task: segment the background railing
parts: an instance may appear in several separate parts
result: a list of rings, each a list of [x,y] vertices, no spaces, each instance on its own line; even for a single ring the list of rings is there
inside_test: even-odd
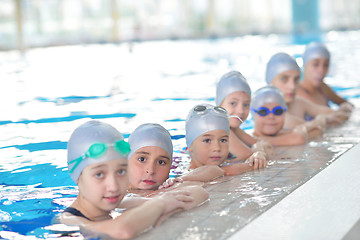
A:
[[[0,0],[0,50],[15,49],[24,49],[32,47],[71,44],[107,42],[116,42],[140,40],[198,38],[218,37],[223,36],[236,36],[248,34],[289,34],[300,29],[302,35],[310,26],[318,25],[318,31],[360,29],[360,0],[305,0],[301,1],[293,0],[155,0]],[[307,2],[315,14],[298,5]],[[296,15],[303,16],[307,19],[314,18],[309,22],[303,22],[295,17]]]

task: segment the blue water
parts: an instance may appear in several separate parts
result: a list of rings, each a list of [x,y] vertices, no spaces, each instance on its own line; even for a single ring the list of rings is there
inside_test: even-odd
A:
[[[2,86],[0,93],[0,236],[4,238],[26,239],[59,237],[57,233],[51,232],[47,227],[52,225],[51,219],[73,201],[77,193],[75,185],[67,174],[66,161],[66,143],[73,129],[89,119],[99,119],[115,126],[127,137],[139,125],[146,122],[155,122],[161,124],[171,132],[175,150],[174,166],[171,175],[179,174],[188,165],[188,157],[185,148],[185,118],[190,108],[199,103],[213,103],[214,99],[216,82],[222,74],[234,69],[241,71],[247,78],[253,91],[264,85],[265,65],[270,56],[279,51],[286,51],[299,59],[305,46],[292,44],[287,36],[246,36],[239,38],[187,41],[162,41],[137,43],[130,49],[128,44],[111,44],[56,47],[30,50],[23,55],[16,52],[0,52],[0,77]],[[331,70],[326,81],[341,95],[360,107],[360,83],[358,67],[360,60],[360,32],[332,32],[325,35],[324,39],[332,53],[332,61]],[[252,128],[252,122],[249,118],[242,127],[248,130]]]

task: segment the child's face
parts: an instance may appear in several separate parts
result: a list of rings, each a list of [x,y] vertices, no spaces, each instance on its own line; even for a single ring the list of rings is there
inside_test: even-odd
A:
[[[203,134],[194,140],[189,149],[191,157],[191,166],[195,168],[205,165],[219,165],[226,160],[228,155],[229,149],[229,145],[228,141],[229,137],[227,132],[223,130],[214,130]]]
[[[129,180],[131,187],[142,189],[156,189],[169,177],[169,173],[171,166],[171,160],[169,155],[163,148],[154,146],[147,146],[139,149],[130,157],[129,162]]]
[[[329,68],[329,59],[323,58],[316,58],[318,59],[313,59],[307,62],[304,69],[304,76],[309,79],[310,79],[312,84],[316,87],[320,86],[320,85],[328,72]]]
[[[241,91],[237,91],[232,93],[227,96],[226,96],[221,105],[221,107],[225,108],[228,111],[229,115],[235,115],[241,118],[241,120],[245,121],[248,116],[250,109],[250,100],[251,102],[250,96],[246,93]],[[230,127],[233,128],[237,128],[241,125],[241,121],[239,119],[231,117],[229,121],[230,123]]]
[[[255,113],[254,118],[254,132],[261,136],[273,136],[279,133],[279,131],[283,128],[285,117],[285,112],[281,115],[276,115],[272,113],[267,114],[269,115],[263,116],[258,115],[260,114]],[[274,107],[280,106],[276,103],[268,103],[261,106],[267,108],[271,111]]]
[[[117,207],[127,192],[128,181],[127,178],[127,159],[116,159],[109,161],[103,162],[96,164],[91,164],[84,168],[77,182],[79,190],[79,194],[78,198],[84,201],[83,205],[90,209],[89,211],[94,210],[106,213]]]
[[[275,76],[271,83],[271,84],[281,90],[287,103],[292,102],[295,97],[296,91],[299,84],[300,76],[300,72],[296,70],[290,70],[283,72]]]

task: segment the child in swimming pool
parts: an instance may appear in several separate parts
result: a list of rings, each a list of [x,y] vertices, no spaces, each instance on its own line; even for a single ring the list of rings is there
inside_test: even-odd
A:
[[[223,172],[210,167],[197,172],[197,174],[191,173],[185,175],[180,178],[170,179],[166,182],[169,177],[169,174],[172,163],[173,149],[170,133],[165,128],[158,124],[147,123],[141,125],[135,129],[129,138],[129,143],[131,147],[131,151],[128,156],[129,162],[128,170],[130,189],[151,190],[156,190],[160,187],[169,187],[177,182],[190,181],[209,181],[215,178],[223,175]]]
[[[124,198],[127,191],[128,184],[127,175],[127,156],[130,151],[129,144],[123,140],[123,136],[111,125],[97,121],[90,121],[77,127],[72,134],[68,142],[68,168],[71,177],[78,186],[79,193],[75,201],[60,215],[60,222],[69,225],[77,225],[100,234],[105,234],[113,238],[130,238],[155,225],[174,212],[183,209],[187,209],[192,203],[194,199],[190,195],[189,191],[183,190],[168,192],[151,199],[146,199]],[[118,207],[123,208],[131,208],[115,218],[110,217],[111,211]]]
[[[317,42],[312,42],[306,46],[305,53],[304,51],[303,58],[304,74],[303,79],[299,86],[297,90],[297,94],[302,97],[314,103],[319,105],[328,106],[328,102],[330,101],[338,105],[346,111],[351,111],[353,106],[348,102],[344,99],[335,93],[324,81],[324,79],[328,72],[330,63],[330,54],[328,50],[324,44]]]
[[[348,119],[348,113],[341,111],[334,111],[328,107],[315,104],[303,98],[295,95],[299,85],[300,75],[300,70],[294,58],[285,53],[277,53],[271,57],[266,66],[266,82],[270,85],[274,86],[281,90],[284,96],[287,106],[287,111],[285,114],[285,121],[284,128],[293,128],[299,124],[303,124],[305,120],[315,120],[315,124],[316,124],[325,128],[327,124],[336,124],[341,123]]]
[[[285,113],[287,110],[286,102],[281,91],[273,86],[268,86],[258,89],[254,94],[251,104],[251,110],[254,115],[254,135],[267,140],[272,144],[276,146],[285,146],[303,144],[309,139],[317,136],[322,133],[317,126],[309,122],[297,126],[291,131],[283,129],[285,118]]]
[[[251,155],[246,161],[237,159],[228,159],[229,153],[229,136],[230,126],[227,111],[221,107],[217,107],[207,104],[198,105],[191,109],[186,121],[186,141],[191,158],[190,169],[195,169],[207,165],[217,166],[225,171],[225,175],[233,175],[242,173],[246,171],[266,167],[266,159],[262,152],[257,152]]]
[[[216,92],[216,105],[226,109],[230,116],[229,123],[230,121],[229,145],[229,149],[232,154],[237,156],[240,158],[247,158],[252,152],[262,151],[269,155],[273,152],[272,145],[268,142],[264,140],[258,140],[248,134],[239,127],[247,118],[250,112],[251,90],[246,80],[240,72],[236,71],[231,71],[222,76],[217,85]]]

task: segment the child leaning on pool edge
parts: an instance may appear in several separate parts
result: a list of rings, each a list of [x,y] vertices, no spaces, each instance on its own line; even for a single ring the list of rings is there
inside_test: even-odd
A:
[[[280,52],[273,55],[269,60],[266,67],[266,79],[267,84],[277,87],[283,93],[287,106],[287,111],[285,114],[285,121],[284,128],[292,128],[307,121],[314,121],[314,123],[324,128],[332,125],[341,123],[348,119],[348,112],[341,108],[337,111],[335,111],[326,106],[315,104],[302,97],[298,96],[297,91],[299,87],[300,75],[301,74],[299,66],[297,64],[295,59],[286,53]]]
[[[260,138],[263,138],[267,140],[275,146],[287,146],[303,144],[309,139],[319,136],[322,132],[322,130],[318,125],[313,122],[308,122],[298,125],[293,130],[283,129],[285,118],[285,113],[287,110],[287,106],[285,100],[281,91],[275,87],[271,86],[266,86],[257,90],[254,94],[251,103],[251,108],[254,118],[254,135]]]
[[[195,169],[207,165],[217,166],[225,171],[225,175],[236,175],[251,170],[265,167],[266,163],[265,156],[254,154],[245,161],[236,159],[228,159],[229,153],[229,132],[230,128],[229,121],[229,117],[227,111],[221,107],[215,107],[209,104],[204,104],[202,105],[198,105],[191,109],[186,120],[186,142],[191,158],[190,169]]]
[[[301,82],[297,91],[298,95],[316,104],[327,106],[332,102],[340,106],[340,109],[347,111],[351,111],[354,106],[341,97],[328,85],[324,81],[329,69],[330,63],[330,53],[324,44],[317,42],[312,42],[307,45],[303,55],[303,70],[304,74],[302,82]]]
[[[78,195],[73,203],[60,216],[60,222],[69,225],[76,225],[84,228],[88,231],[98,234],[104,234],[114,238],[130,238],[159,223],[166,217],[179,210],[188,208],[186,204],[190,204],[194,201],[187,190],[168,192],[151,199],[139,198],[124,198],[127,192],[128,183],[127,176],[127,156],[130,151],[129,144],[123,140],[123,136],[111,125],[97,121],[89,121],[76,128],[72,134],[68,142],[68,168],[71,177],[78,186]],[[130,208],[114,219],[109,214],[117,207],[122,208]]]
[[[129,182],[129,191],[138,193],[145,193],[137,190],[157,190],[160,188],[166,188],[171,186],[178,182],[177,187],[182,187],[184,181],[206,182],[223,175],[224,172],[212,166],[205,166],[200,169],[177,178],[168,179],[172,163],[173,151],[173,146],[170,133],[163,127],[159,124],[153,123],[145,123],[136,128],[131,134],[128,141],[131,147],[131,151],[128,156],[129,162],[128,168]],[[195,201],[197,200],[195,196]]]
[[[244,159],[248,157],[252,152],[261,151],[265,152],[269,156],[274,152],[271,144],[264,140],[256,139],[240,128],[240,126],[247,118],[250,112],[251,94],[251,89],[244,76],[239,71],[230,71],[222,76],[216,87],[216,105],[226,109],[230,116],[229,123],[230,123],[229,144],[229,150],[231,154],[236,155],[239,159],[243,158]]]

